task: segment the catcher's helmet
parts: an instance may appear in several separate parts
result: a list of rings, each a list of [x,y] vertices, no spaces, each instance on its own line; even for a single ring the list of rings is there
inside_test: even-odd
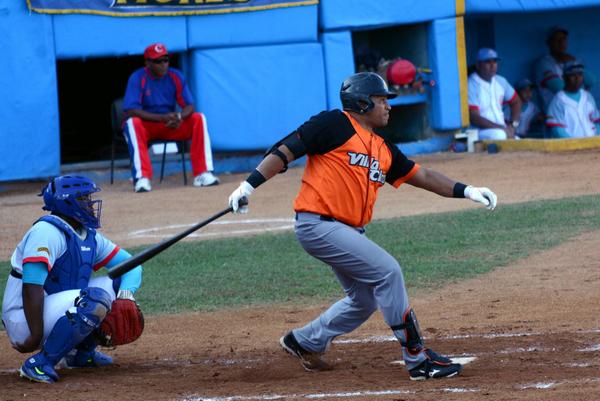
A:
[[[52,212],[70,217],[87,227],[92,228],[99,228],[102,200],[92,200],[91,194],[100,191],[100,188],[91,180],[85,177],[79,176],[66,176],[54,177],[42,190],[39,196],[43,196],[44,203],[43,210]]]
[[[373,96],[386,96],[389,100],[398,96],[393,92],[389,91],[387,84],[381,76],[372,72],[361,72],[348,77],[342,84],[340,92],[340,96],[344,110],[353,111],[362,114],[366,113],[374,107],[374,103],[370,97]]]

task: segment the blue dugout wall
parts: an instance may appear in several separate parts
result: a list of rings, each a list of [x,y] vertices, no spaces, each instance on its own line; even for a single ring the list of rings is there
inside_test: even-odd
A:
[[[25,7],[25,2],[0,2],[0,51],[6,59],[0,65],[0,109],[3,117],[0,126],[0,180],[8,180],[52,175],[60,172],[57,92],[55,74],[55,57],[51,18],[45,15],[30,15]]]
[[[0,2],[0,49],[6,60],[0,64],[0,106],[4,119],[0,132],[0,181],[45,177],[60,174],[60,136],[56,63],[61,60],[140,55],[147,44],[158,41],[165,43],[171,52],[182,54],[182,62],[199,110],[207,115],[214,151],[228,152],[264,149],[320,109],[340,107],[338,95],[340,82],[355,71],[353,39],[362,31],[422,24],[427,37],[426,43],[418,42],[419,49],[409,49],[412,56],[421,52],[437,84],[417,100],[427,107],[431,128],[437,131],[457,130],[467,125],[466,106],[466,66],[479,45],[492,45],[507,56],[500,72],[512,81],[521,76],[534,57],[544,53],[543,37],[547,25],[561,24],[571,31],[570,50],[596,71],[600,71],[600,61],[593,51],[593,41],[599,28],[592,22],[598,15],[599,0],[550,0],[546,2],[479,0],[409,0],[400,2],[396,0],[321,0],[319,4],[246,12],[187,16],[131,17],[124,18],[92,15],[37,14],[26,9],[26,0]],[[394,107],[405,107],[401,99]],[[560,13],[547,9],[562,9]]]

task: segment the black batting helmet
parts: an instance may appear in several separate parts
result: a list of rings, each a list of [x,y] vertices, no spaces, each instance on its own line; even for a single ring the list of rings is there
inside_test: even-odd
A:
[[[366,113],[374,107],[374,103],[370,97],[373,96],[386,96],[389,100],[397,96],[395,92],[390,92],[384,79],[378,74],[371,72],[362,72],[349,76],[342,84],[340,92],[340,96],[344,110],[353,111],[362,114]]]

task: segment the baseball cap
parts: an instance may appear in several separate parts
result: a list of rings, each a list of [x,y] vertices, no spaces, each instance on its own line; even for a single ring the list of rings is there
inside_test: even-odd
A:
[[[566,35],[568,35],[568,30],[560,26],[554,26],[550,28],[547,33],[546,40],[550,40],[556,33],[561,32],[565,34]]]
[[[515,90],[519,90],[527,87],[531,87],[533,88],[537,86],[530,80],[528,78],[524,78],[516,82],[514,86]]]
[[[566,62],[563,66],[563,75],[568,75],[583,74],[584,70],[584,65],[580,62],[576,60],[571,60]]]
[[[155,43],[150,45],[145,49],[144,54],[144,58],[147,59],[156,59],[161,57],[166,56],[169,54],[165,45],[161,43]]]
[[[481,61],[496,60],[501,60],[497,53],[494,49],[488,48],[480,48],[477,54],[477,62]]]

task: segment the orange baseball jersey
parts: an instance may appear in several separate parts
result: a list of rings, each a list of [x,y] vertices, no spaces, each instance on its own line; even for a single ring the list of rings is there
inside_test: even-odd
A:
[[[305,146],[308,159],[302,179],[302,185],[294,203],[294,211],[299,212],[308,212],[328,216],[355,227],[362,227],[371,221],[378,190],[386,181],[396,188],[409,179],[418,171],[419,165],[408,159],[395,145],[388,142],[380,136],[365,129],[348,113],[337,110],[323,112],[313,117],[296,130],[295,134],[299,137]]]

